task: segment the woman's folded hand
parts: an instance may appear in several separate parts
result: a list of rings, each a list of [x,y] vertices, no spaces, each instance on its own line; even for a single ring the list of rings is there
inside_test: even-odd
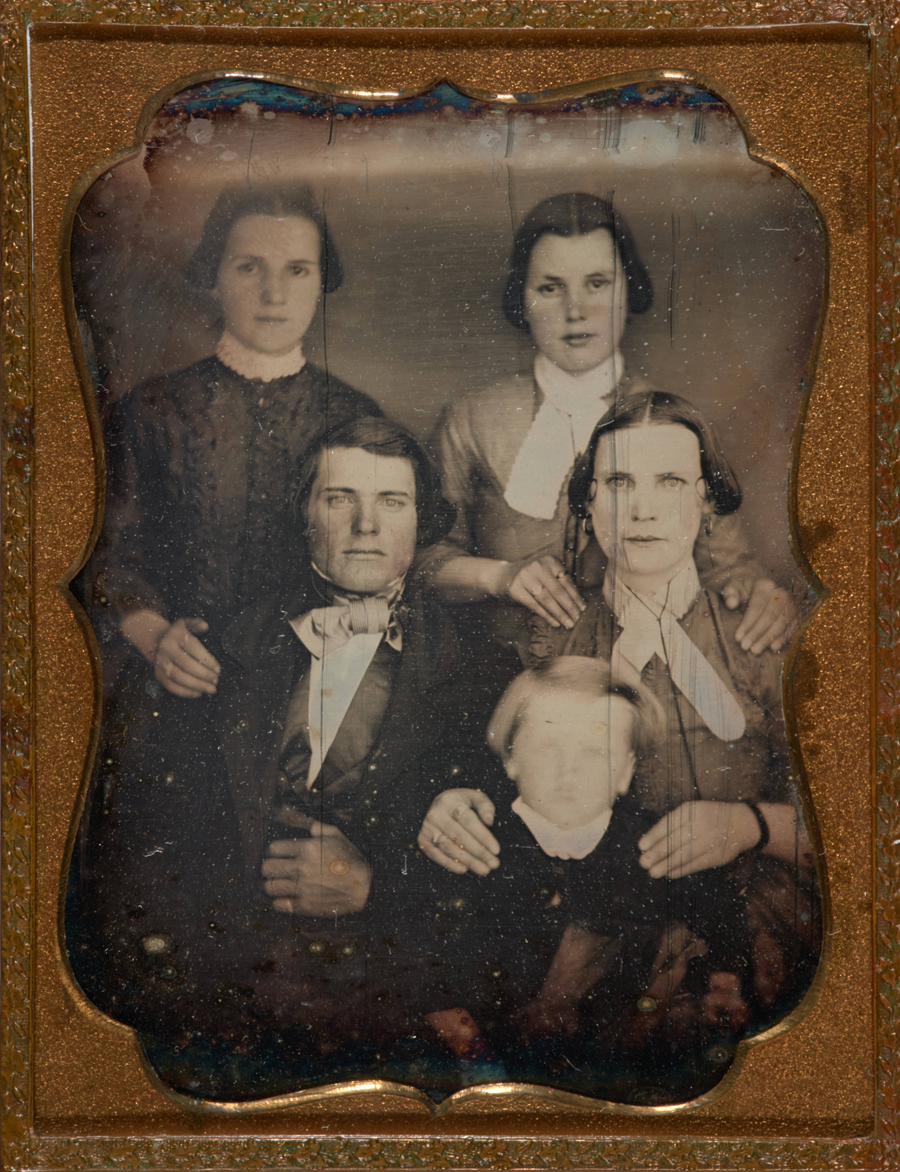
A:
[[[460,788],[443,791],[435,800],[426,815],[418,837],[418,845],[425,855],[449,871],[459,874],[471,871],[484,877],[499,866],[500,845],[487,827],[493,824],[496,809],[486,794],[478,790]]]

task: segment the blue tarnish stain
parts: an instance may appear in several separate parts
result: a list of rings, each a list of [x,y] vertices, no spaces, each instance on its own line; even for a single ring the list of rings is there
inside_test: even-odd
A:
[[[191,86],[174,95],[160,110],[163,115],[193,115],[234,110],[247,103],[255,104],[264,112],[292,112],[314,117],[341,115],[345,117],[374,117],[434,112],[448,107],[468,115],[477,115],[496,103],[470,98],[444,81],[425,93],[390,100],[380,99],[371,100],[336,98],[287,85],[250,78],[224,78]],[[628,107],[640,104],[655,106],[684,104],[692,107],[724,104],[715,95],[701,91],[687,92],[680,84],[662,83],[658,87],[630,85],[604,90],[578,98],[563,99],[549,107],[572,111],[598,105]],[[534,101],[536,95],[523,93],[512,96],[517,104],[526,105]]]

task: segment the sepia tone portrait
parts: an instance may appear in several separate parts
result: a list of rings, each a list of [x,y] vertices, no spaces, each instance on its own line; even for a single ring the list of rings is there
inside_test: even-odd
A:
[[[102,731],[65,897],[66,948],[76,979],[95,1006],[136,1031],[150,1064],[170,1087],[200,1099],[240,1102],[361,1077],[413,1084],[438,1101],[466,1086],[517,1081],[621,1103],[656,1105],[690,1101],[720,1083],[742,1040],[768,1031],[802,1003],[822,946],[819,877],[782,704],[784,655],[813,597],[790,548],[790,458],[822,304],[825,251],[815,208],[789,176],[750,156],[738,120],[718,97],[679,82],[628,84],[558,100],[470,98],[445,84],[409,99],[344,98],[232,77],[184,87],[159,108],[139,153],[106,169],[84,192],[73,223],[71,260],[78,329],[104,433],[107,490],[101,537],[73,587],[95,630],[105,689]]]

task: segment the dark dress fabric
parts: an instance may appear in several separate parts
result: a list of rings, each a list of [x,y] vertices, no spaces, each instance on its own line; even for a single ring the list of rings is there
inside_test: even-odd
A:
[[[138,609],[151,608],[169,619],[197,616],[210,623],[210,640],[217,646],[226,625],[247,605],[285,587],[298,571],[290,556],[298,548],[297,527],[290,505],[300,457],[327,427],[360,415],[382,414],[372,399],[309,363],[298,374],[265,382],[242,377],[213,356],[180,371],[141,384],[114,406],[106,429],[107,493],[103,532],[90,564],[94,576],[93,605],[114,610],[118,617]]]
[[[786,751],[781,698],[781,658],[769,651],[758,657],[741,651],[733,636],[741,616],[721,607],[712,592],[702,591],[679,623],[730,688],[745,714],[746,733],[730,744],[717,739],[672,682],[664,663],[654,656],[641,675],[663,710],[662,740],[638,758],[629,795],[617,802],[610,828],[594,855],[568,867],[568,893],[573,921],[602,941],[621,941],[609,954],[611,963],[579,1006],[581,1025],[576,1037],[550,1039],[522,1051],[523,1066],[557,1074],[555,1085],[637,1104],[652,1105],[691,1099],[716,1085],[730,1066],[740,1039],[768,1029],[798,1005],[813,979],[821,949],[822,911],[814,859],[798,857],[792,864],[756,851],[745,852],[727,866],[703,870],[681,880],[650,881],[637,865],[636,839],[666,813],[691,800],[774,802],[800,807]],[[521,656],[528,667],[560,654],[608,657],[621,630],[599,587],[585,592],[586,610],[571,631],[555,630],[535,618]],[[739,991],[745,1010],[733,1017],[706,1002],[711,975],[724,973]],[[616,823],[630,806],[632,853],[622,855]]]

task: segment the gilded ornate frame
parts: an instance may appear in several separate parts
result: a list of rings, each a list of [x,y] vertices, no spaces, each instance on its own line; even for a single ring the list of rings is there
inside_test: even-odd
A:
[[[0,6],[3,53],[2,123],[4,588],[3,945],[3,1151],[10,1168],[375,1167],[892,1168],[900,1162],[900,946],[898,935],[900,814],[896,687],[899,599],[896,519],[898,275],[897,138],[900,7],[894,0],[851,5],[596,2],[379,2],[261,0],[245,4],[6,0]],[[339,88],[418,88],[442,74],[474,89],[536,90],[664,67],[676,72],[706,81],[731,102],[757,155],[779,162],[801,180],[821,209],[830,248],[831,278],[813,395],[796,442],[794,520],[799,552],[830,591],[796,660],[790,697],[833,868],[830,953],[799,1027],[744,1055],[721,1089],[689,1108],[623,1109],[513,1088],[465,1091],[438,1113],[380,1083],[300,1096],[241,1112],[177,1103],[142,1068],[131,1032],[100,1017],[74,989],[58,949],[59,884],[84,764],[96,731],[90,637],[60,594],[91,539],[102,480],[95,476],[97,418],[84,408],[66,335],[56,255],[62,209],[77,175],[132,143],[141,107],[175,79],[217,69],[318,78]],[[854,808],[833,814],[832,796]]]

